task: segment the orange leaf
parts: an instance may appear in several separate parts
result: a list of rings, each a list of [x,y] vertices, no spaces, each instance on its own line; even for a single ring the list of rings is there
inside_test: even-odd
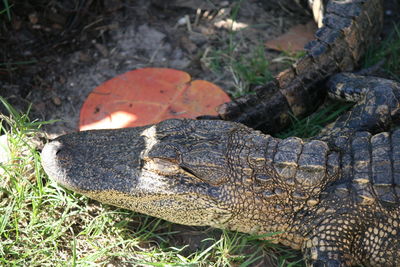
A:
[[[295,52],[304,50],[304,46],[311,40],[315,39],[314,34],[317,29],[317,27],[314,21],[311,21],[304,25],[300,24],[292,27],[287,32],[276,38],[272,40],[270,40],[265,43],[266,47],[272,49],[280,51],[286,51]]]
[[[215,107],[230,100],[229,96],[219,87],[209,82],[200,80],[192,81],[190,75],[185,72],[177,70],[164,68],[144,68],[125,73],[105,82],[93,90],[89,95],[82,107],[80,115],[79,130],[115,128],[133,127],[156,123],[169,118],[194,118],[200,115],[217,115]]]

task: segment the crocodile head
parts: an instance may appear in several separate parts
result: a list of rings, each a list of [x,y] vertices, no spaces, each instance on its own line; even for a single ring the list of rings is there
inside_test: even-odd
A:
[[[276,199],[270,203],[260,203],[266,201],[265,191],[262,186],[257,187],[254,177],[259,176],[258,181],[265,182],[270,178],[266,172],[260,171],[258,175],[257,166],[265,166],[263,142],[267,137],[242,125],[230,122],[218,121],[168,120],[155,125],[127,129],[84,131],[61,136],[46,145],[42,153],[42,164],[49,177],[68,189],[100,201],[178,223],[190,225],[205,225],[233,229],[245,232],[258,232],[257,225],[267,225],[262,220],[272,220],[268,216],[278,216],[270,208],[280,206]]]

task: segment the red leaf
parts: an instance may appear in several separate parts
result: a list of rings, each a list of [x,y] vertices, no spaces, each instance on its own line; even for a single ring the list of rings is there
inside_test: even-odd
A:
[[[82,107],[80,115],[80,130],[115,128],[133,127],[156,123],[169,118],[194,118],[200,115],[217,115],[215,107],[230,100],[229,96],[219,87],[209,82],[200,80],[192,81],[190,75],[185,72],[177,70],[164,68],[144,68],[128,72],[103,83],[91,92]]]

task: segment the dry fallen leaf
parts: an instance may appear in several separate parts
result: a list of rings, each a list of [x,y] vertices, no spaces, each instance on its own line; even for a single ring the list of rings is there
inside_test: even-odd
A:
[[[291,28],[287,32],[280,36],[275,39],[267,41],[265,44],[267,48],[282,51],[296,52],[304,50],[304,46],[311,40],[315,39],[314,34],[317,29],[317,24],[313,21],[311,21],[306,24],[300,24],[295,26]]]
[[[102,84],[91,92],[81,108],[79,130],[115,128],[119,128],[139,126],[156,123],[169,118],[194,118],[200,115],[217,115],[215,107],[230,100],[229,96],[220,88],[214,84],[201,80],[192,81],[190,75],[185,72],[177,70],[164,68],[144,68],[128,72],[118,76]]]

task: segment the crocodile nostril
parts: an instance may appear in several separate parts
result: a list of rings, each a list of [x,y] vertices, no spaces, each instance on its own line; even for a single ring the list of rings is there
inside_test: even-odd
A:
[[[42,159],[44,158],[48,160],[51,159],[53,159],[54,160],[57,155],[62,151],[62,143],[58,141],[53,141],[47,144],[46,144],[42,151]]]
[[[42,165],[46,173],[52,178],[57,178],[59,174],[57,170],[57,167],[59,164],[60,159],[58,155],[62,149],[62,143],[58,141],[53,141],[45,145],[42,151],[41,156]]]

